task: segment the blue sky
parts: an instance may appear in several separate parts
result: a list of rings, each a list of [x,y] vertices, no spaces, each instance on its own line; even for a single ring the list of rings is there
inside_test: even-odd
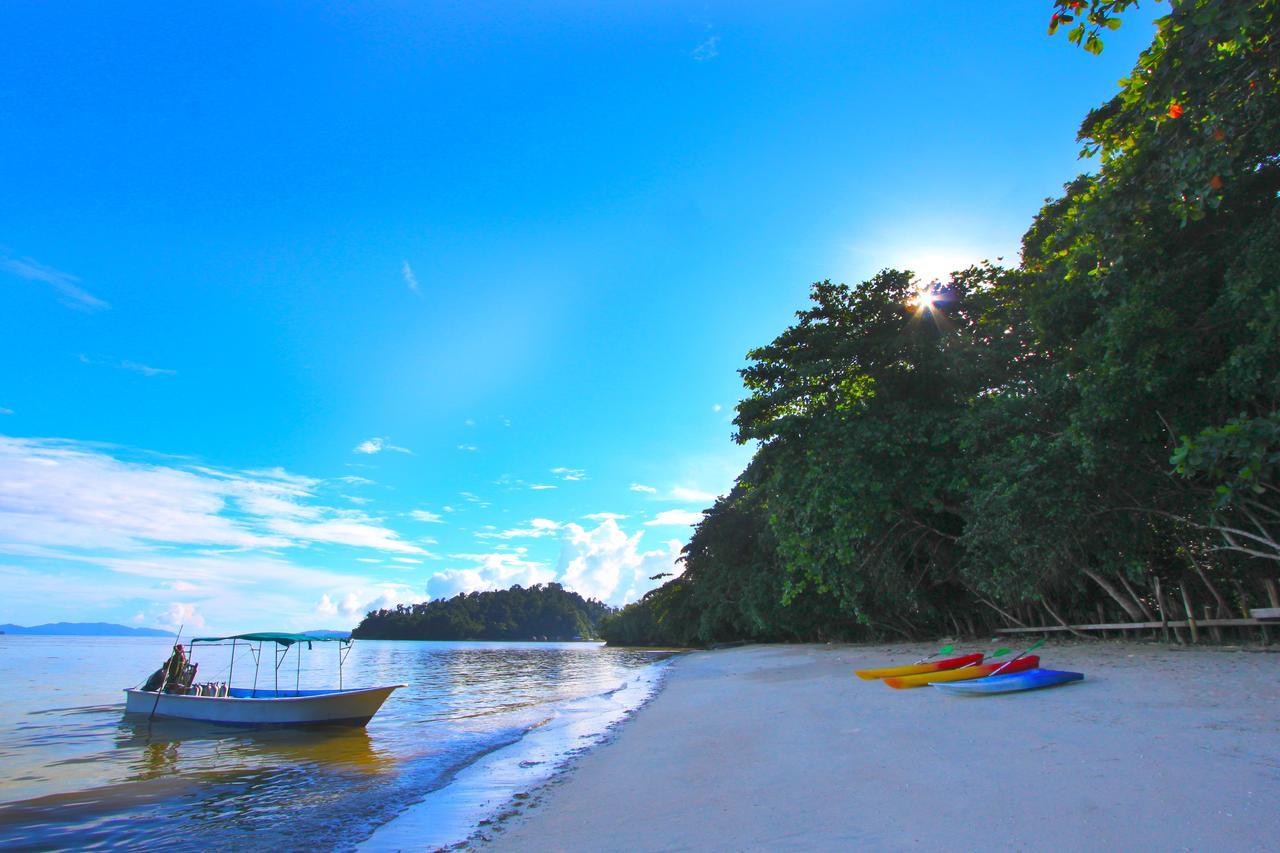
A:
[[[858,281],[890,265],[933,276],[987,257],[1012,259],[1033,213],[1081,169],[1074,132],[1086,111],[1109,97],[1151,35],[1150,8],[1112,35],[1100,59],[1045,35],[1050,4],[1018,0],[959,11],[953,2],[792,4],[522,3],[219,4],[195,11],[157,5],[6,4],[0,17],[0,322],[0,622],[107,621],[230,629],[350,627],[368,607],[552,579],[617,604],[639,596],[687,539],[696,513],[728,487],[751,453],[729,440],[744,353],[782,331],[815,279]]]

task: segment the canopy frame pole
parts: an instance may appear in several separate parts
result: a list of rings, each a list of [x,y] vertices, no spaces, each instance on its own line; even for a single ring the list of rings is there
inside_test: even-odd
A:
[[[236,640],[232,639],[232,646],[231,659],[228,672],[227,683],[227,695],[230,696],[230,692],[233,679],[234,667],[236,651]]]
[[[260,667],[261,655],[261,642],[260,640],[257,649],[254,654],[255,662],[255,671],[252,695],[252,698],[256,698],[257,685]],[[254,649],[250,643],[250,645],[251,651]]]

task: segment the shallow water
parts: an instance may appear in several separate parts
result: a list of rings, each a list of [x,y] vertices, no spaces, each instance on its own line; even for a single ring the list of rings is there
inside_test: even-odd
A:
[[[564,757],[592,742],[653,693],[661,664],[653,653],[608,649],[594,643],[475,643],[358,641],[342,669],[344,687],[406,682],[365,729],[251,731],[196,723],[123,717],[123,687],[136,685],[161,663],[169,646],[164,639],[0,637],[0,847],[87,849],[163,845],[171,849],[271,848],[275,850],[353,849],[374,836],[373,846],[447,844],[460,839],[506,797],[546,776]],[[293,651],[280,668],[280,688],[337,685],[337,643],[318,643],[296,663]],[[225,679],[231,649],[197,646],[198,681]],[[235,664],[235,684],[252,684],[254,661],[242,643]],[[259,671],[259,687],[274,686],[270,648]]]

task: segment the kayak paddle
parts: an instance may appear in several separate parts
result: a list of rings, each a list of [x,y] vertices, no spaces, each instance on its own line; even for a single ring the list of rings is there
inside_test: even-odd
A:
[[[927,656],[915,662],[917,664],[923,663],[939,655],[946,654],[954,651],[954,646],[950,644],[942,646],[938,651]]]
[[[1043,638],[1013,658],[1006,662],[997,669],[991,673],[991,676],[997,675],[1004,669],[1017,660],[1025,656],[1036,649],[1042,646],[1047,641]]]
[[[974,663],[964,665],[966,666],[958,667],[961,669],[979,665],[987,662],[994,658],[1002,656],[1009,653],[1012,650],[1006,647],[1001,647],[990,654],[985,656],[984,660]]]

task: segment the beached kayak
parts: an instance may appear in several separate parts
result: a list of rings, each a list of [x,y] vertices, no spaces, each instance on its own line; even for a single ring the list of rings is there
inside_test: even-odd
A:
[[[1013,674],[1002,673],[995,676],[956,683],[937,683],[932,685],[945,692],[960,695],[982,695],[1015,692],[1055,686],[1084,679],[1084,674],[1076,672],[1048,670],[1039,668]]]
[[[932,662],[928,662],[873,669],[855,670],[857,677],[869,680],[890,677],[911,675],[943,671],[981,662],[984,656],[980,652]]]
[[[993,661],[989,663],[938,672],[888,678],[884,679],[884,683],[898,689],[921,687],[934,682],[964,681],[988,677],[1004,666],[1000,674],[1021,672],[1039,667],[1039,656],[1031,655],[1005,664],[998,661]]]

